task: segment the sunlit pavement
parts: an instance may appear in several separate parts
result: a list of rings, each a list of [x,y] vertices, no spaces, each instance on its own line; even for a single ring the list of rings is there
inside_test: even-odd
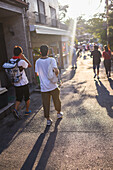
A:
[[[106,77],[104,68],[101,62],[100,75],[100,80],[93,78],[92,60],[89,56],[84,59],[83,57],[78,59],[78,67],[76,70],[72,70],[70,66],[62,75],[61,97],[62,103],[62,110],[64,113],[63,119],[57,121],[56,113],[54,110],[53,104],[51,101],[51,110],[50,114],[53,121],[51,128],[46,127],[46,121],[43,117],[43,109],[41,108],[40,93],[33,93],[31,96],[31,106],[32,114],[27,117],[23,117],[22,120],[16,121],[12,115],[7,116],[4,120],[1,121],[0,130],[0,169],[15,170],[19,169],[32,170],[30,169],[43,170],[45,169],[50,170],[57,170],[94,169],[113,170],[113,82],[112,77],[109,81]],[[24,108],[22,110],[24,113]]]

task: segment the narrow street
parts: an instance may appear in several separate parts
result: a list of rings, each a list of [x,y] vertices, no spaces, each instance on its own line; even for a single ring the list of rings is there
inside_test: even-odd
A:
[[[31,93],[31,104],[30,109],[32,110],[32,114],[27,117],[23,116],[25,107],[21,105],[22,113],[22,120],[15,120],[12,114],[9,115],[2,120],[0,122],[0,170],[36,170],[78,170],[113,170],[113,82],[112,77],[109,81],[106,77],[103,62],[101,62],[100,75],[100,80],[95,79],[95,81],[93,77],[92,60],[89,56],[85,59],[81,58],[78,59],[78,66],[77,70],[71,70],[71,66],[63,73],[62,78],[63,83],[61,89],[62,110],[64,113],[63,119],[57,121],[56,113],[54,110],[53,104],[51,101],[51,110],[50,114],[53,122],[50,128],[46,126],[46,121],[43,116],[43,109],[41,106],[41,94],[37,92]],[[111,74],[113,77],[113,69]]]

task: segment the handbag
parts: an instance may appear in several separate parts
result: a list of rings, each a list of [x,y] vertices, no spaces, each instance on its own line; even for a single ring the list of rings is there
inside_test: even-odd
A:
[[[48,72],[47,76],[50,81],[55,84],[58,82],[58,78],[55,73],[53,69],[53,66],[52,61],[54,60],[50,59],[50,63],[48,67]]]

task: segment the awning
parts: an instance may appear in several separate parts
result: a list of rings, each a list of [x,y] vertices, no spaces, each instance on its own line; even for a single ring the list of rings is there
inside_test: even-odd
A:
[[[33,32],[31,31],[36,31],[37,34],[41,34],[56,35],[67,36],[71,37],[71,32],[70,31],[57,28],[50,27],[37,25],[30,25],[30,31]]]

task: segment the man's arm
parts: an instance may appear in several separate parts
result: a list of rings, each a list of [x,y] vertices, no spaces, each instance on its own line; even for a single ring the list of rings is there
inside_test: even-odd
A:
[[[58,68],[54,68],[53,70],[55,73],[57,77],[59,73],[59,69]]]
[[[25,54],[21,54],[21,59],[25,60],[28,64],[28,67],[32,67],[31,63],[29,61],[24,55]]]

